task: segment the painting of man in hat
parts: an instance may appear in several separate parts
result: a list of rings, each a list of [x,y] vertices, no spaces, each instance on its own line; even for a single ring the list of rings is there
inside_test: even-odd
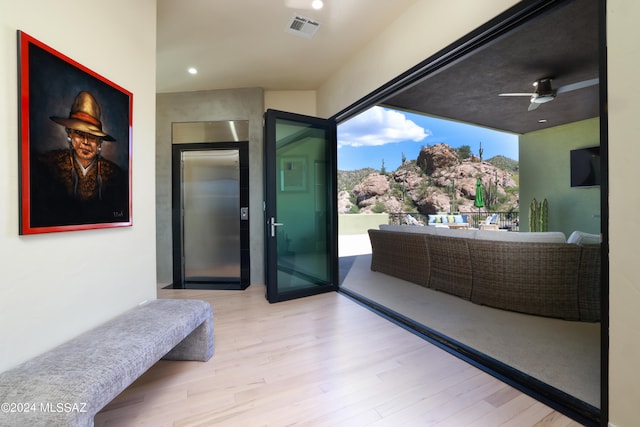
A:
[[[21,175],[21,201],[20,234],[29,234],[127,226],[131,226],[131,118],[132,94],[124,89],[24,33],[20,33],[21,76],[21,148],[20,153]]]
[[[117,143],[115,139],[104,131],[101,119],[101,109],[99,104],[90,92],[81,90],[75,98],[68,117],[49,117],[52,121],[65,128],[67,143],[66,147],[49,151],[39,155],[34,160],[31,173],[32,179],[32,209],[31,222],[32,226],[45,225],[68,225],[105,222],[122,220],[128,209],[127,177],[119,166],[102,156],[102,144]]]

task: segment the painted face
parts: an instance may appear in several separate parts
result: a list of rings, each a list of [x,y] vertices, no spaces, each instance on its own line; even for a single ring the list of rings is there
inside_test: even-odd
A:
[[[69,134],[75,154],[81,164],[86,167],[92,162],[98,153],[102,142],[101,138],[87,133],[75,130],[69,130]]]

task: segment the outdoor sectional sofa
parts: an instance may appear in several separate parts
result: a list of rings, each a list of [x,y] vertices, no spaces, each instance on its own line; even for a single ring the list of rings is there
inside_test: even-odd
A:
[[[384,224],[379,228],[368,230],[372,248],[371,270],[383,273],[436,290],[446,292],[476,303],[501,309],[548,317],[594,322],[600,321],[600,249],[599,236],[577,232],[572,234],[568,240],[562,232],[518,232],[471,230]]]
[[[428,217],[428,221],[426,225],[430,226],[447,227],[451,225],[458,226],[469,226],[467,215],[457,214],[429,214]]]

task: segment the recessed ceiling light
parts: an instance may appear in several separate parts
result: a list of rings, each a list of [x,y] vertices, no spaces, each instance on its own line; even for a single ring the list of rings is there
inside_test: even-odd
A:
[[[188,72],[193,75],[197,74],[198,72],[198,70],[194,67],[190,67],[189,69],[188,67]]]
[[[321,0],[313,0],[312,3],[312,8],[316,10],[319,10],[323,8],[323,1]]]

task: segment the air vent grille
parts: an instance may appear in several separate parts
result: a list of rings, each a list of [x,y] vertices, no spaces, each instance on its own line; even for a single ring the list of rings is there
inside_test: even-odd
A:
[[[308,18],[297,15],[294,15],[288,25],[286,29],[287,32],[298,35],[303,37],[310,38],[314,36],[319,27],[319,23],[312,20]]]

